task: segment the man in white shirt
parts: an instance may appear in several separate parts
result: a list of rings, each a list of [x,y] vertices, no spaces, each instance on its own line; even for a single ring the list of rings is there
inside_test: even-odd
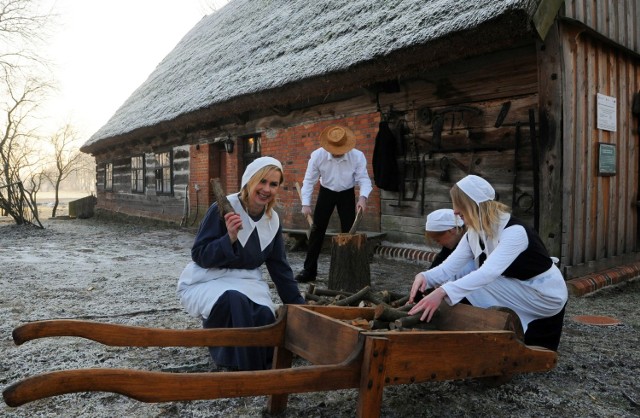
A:
[[[302,205],[302,213],[306,216],[311,214],[311,203],[314,186],[320,180],[320,187],[313,216],[313,226],[309,239],[309,243],[303,271],[296,276],[296,280],[301,283],[312,281],[316,279],[318,260],[330,218],[335,208],[337,208],[342,232],[348,232],[354,222],[357,210],[366,210],[366,201],[372,189],[372,184],[367,171],[367,161],[363,152],[354,148],[356,143],[355,134],[347,127],[333,125],[324,129],[319,138],[321,147],[312,152],[308,164],[301,191]],[[359,197],[356,203],[355,194],[355,185],[359,187]]]

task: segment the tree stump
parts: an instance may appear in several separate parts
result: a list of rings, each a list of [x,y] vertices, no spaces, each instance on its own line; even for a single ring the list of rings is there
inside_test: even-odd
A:
[[[356,292],[365,287],[371,284],[369,259],[367,251],[367,238],[366,234],[339,234],[332,238],[331,257],[328,284],[328,288],[334,290],[340,290],[350,292]]]

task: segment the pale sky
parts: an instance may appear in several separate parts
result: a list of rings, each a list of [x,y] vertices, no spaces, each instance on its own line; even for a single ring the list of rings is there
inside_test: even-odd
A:
[[[48,55],[54,63],[54,76],[57,82],[58,91],[54,93],[51,102],[44,108],[53,132],[68,122],[75,126],[82,137],[83,141],[101,128],[137,87],[143,83],[156,66],[197,22],[215,8],[220,8],[228,1],[224,0],[49,0],[60,24],[51,38]]]

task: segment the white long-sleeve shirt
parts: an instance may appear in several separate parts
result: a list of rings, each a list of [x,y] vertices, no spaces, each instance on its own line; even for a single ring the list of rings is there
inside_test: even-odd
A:
[[[524,228],[518,224],[505,228],[510,216],[506,213],[502,218],[493,239],[486,242],[487,259],[480,267],[461,278],[452,280],[460,270],[464,269],[470,260],[477,260],[482,250],[473,243],[478,243],[478,237],[474,230],[470,230],[465,234],[452,254],[441,264],[435,268],[422,273],[429,288],[436,287],[442,285],[452,303],[456,303],[474,291],[490,283],[499,277],[529,245],[528,237]]]
[[[322,186],[333,191],[338,192],[359,186],[359,196],[367,198],[372,190],[372,183],[367,171],[367,163],[366,158],[363,152],[357,149],[353,149],[339,158],[334,158],[332,154],[322,148],[319,148],[312,152],[307,167],[301,191],[303,206],[310,206],[314,187],[319,179]]]

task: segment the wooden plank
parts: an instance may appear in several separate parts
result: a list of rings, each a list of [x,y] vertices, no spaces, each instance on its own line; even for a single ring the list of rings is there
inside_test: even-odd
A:
[[[563,100],[563,87],[566,75],[562,72],[561,63],[557,58],[562,55],[562,45],[558,28],[554,26],[550,30],[544,43],[537,43],[539,80],[538,115],[538,138],[540,146],[540,160],[539,208],[538,229],[539,235],[551,255],[559,257],[562,253],[562,226],[563,210],[563,170],[558,170],[563,164],[563,142],[562,138],[563,126],[562,110],[564,105]]]
[[[495,376],[509,374],[549,370],[557,364],[557,354],[552,351],[540,348],[529,347],[517,340],[512,332],[506,331],[442,331],[420,332],[406,331],[408,332],[388,333],[389,345],[386,364],[386,379],[393,384],[401,384]]]
[[[359,395],[357,410],[357,417],[364,418],[375,418],[379,417],[382,403],[383,391],[385,383],[386,365],[388,352],[387,348],[389,343],[388,339],[380,337],[370,337],[366,339],[360,376]]]
[[[287,322],[285,338],[285,348],[315,364],[334,364],[344,362],[355,352],[361,348],[363,343],[358,328],[349,326],[338,320],[325,315],[315,313],[311,310],[305,309],[303,305],[288,305]],[[331,344],[326,343],[331,340]]]

